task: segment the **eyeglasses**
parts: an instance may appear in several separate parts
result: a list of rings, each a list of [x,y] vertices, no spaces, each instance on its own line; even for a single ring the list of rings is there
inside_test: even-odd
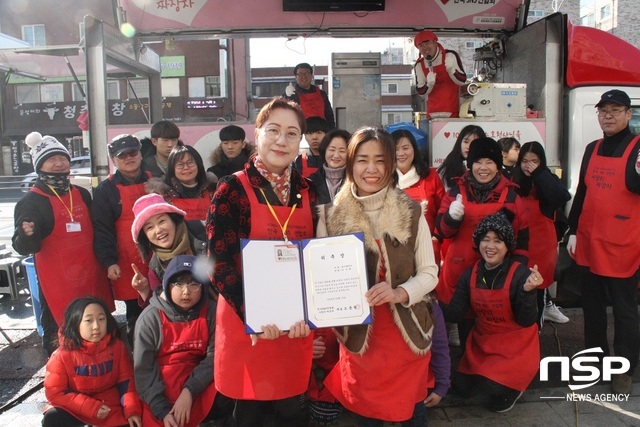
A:
[[[626,108],[604,109],[599,108],[596,114],[600,117],[607,117],[605,116],[610,115],[613,117],[615,117],[619,116],[627,111],[627,109]]]
[[[296,73],[296,76],[309,76],[312,74],[309,72],[300,72]]]
[[[272,127],[268,127],[261,130],[266,137],[266,138],[274,142],[280,138],[283,133],[280,128]],[[298,143],[302,140],[302,135],[299,131],[293,130],[289,130],[284,133],[285,140],[289,143]]]
[[[137,150],[128,150],[126,151],[121,153],[116,156],[118,159],[123,160],[130,157],[134,157],[138,155],[139,151]]]
[[[197,163],[193,160],[189,160],[191,161],[183,162],[179,162],[174,164],[175,169],[177,169],[182,170],[182,169],[194,167],[196,164]]]
[[[195,282],[191,282],[187,283],[181,282],[180,283],[176,282],[177,283],[172,283],[172,286],[177,288],[181,291],[183,291],[187,289],[194,292],[200,290],[201,288],[201,284]]]

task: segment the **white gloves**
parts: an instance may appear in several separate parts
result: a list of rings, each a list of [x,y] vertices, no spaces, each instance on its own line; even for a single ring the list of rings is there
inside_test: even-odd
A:
[[[572,258],[575,258],[576,242],[576,235],[569,235],[569,238],[566,247],[569,254]]]
[[[422,67],[420,63],[420,61],[417,61],[414,66],[414,72],[416,80],[416,87],[418,88],[423,87],[427,84],[426,81],[424,72]]]
[[[462,195],[458,194],[455,201],[452,202],[449,207],[449,214],[451,218],[457,221],[461,221],[464,216],[464,206],[462,202]]]
[[[636,158],[635,169],[637,174],[640,175],[640,151],[639,149],[637,160]]]
[[[431,90],[434,86],[436,81],[436,74],[435,72],[431,72],[427,75],[426,79],[426,83]]]
[[[285,93],[287,97],[290,97],[295,94],[295,88],[292,83],[289,83],[285,90]]]

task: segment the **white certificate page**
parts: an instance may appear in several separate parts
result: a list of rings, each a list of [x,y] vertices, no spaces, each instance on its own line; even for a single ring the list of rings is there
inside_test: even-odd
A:
[[[245,306],[245,328],[247,333],[261,333],[261,326],[273,324],[277,325],[280,330],[288,330],[295,323],[305,319],[302,279],[299,248],[296,242],[289,243],[282,241],[241,239],[242,251],[242,263]]]
[[[370,323],[371,319],[371,312],[365,296],[368,289],[367,282],[366,261],[362,233],[306,240],[302,241],[303,250],[305,287],[308,320],[311,328],[331,327]]]

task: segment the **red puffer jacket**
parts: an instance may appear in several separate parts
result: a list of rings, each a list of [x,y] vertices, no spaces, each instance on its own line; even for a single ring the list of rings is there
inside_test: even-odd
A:
[[[63,409],[85,423],[97,426],[117,426],[128,425],[128,417],[135,415],[141,416],[141,405],[134,384],[133,366],[128,353],[122,341],[117,338],[113,344],[109,345],[111,337],[107,335],[97,343],[84,342],[85,346],[81,349],[73,351],[66,350],[61,347],[53,353],[47,364],[44,384],[46,397],[51,406]],[[107,419],[98,419],[96,416],[99,409],[104,403],[111,408]]]

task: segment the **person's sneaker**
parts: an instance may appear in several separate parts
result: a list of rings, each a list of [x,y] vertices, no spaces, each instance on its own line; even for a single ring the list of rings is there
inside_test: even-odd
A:
[[[552,302],[545,305],[544,312],[544,319],[556,323],[567,323],[570,319],[566,316],[560,311],[560,307],[557,306]]]
[[[612,381],[611,388],[613,393],[618,394],[631,394],[632,386],[632,376],[625,374],[614,374],[612,377]]]
[[[513,390],[507,393],[506,395],[492,399],[489,409],[495,412],[500,413],[504,413],[510,411],[514,406],[517,400],[523,395],[522,391]]]
[[[458,324],[454,324],[450,327],[448,336],[449,344],[452,346],[458,347],[461,345],[459,335]]]

